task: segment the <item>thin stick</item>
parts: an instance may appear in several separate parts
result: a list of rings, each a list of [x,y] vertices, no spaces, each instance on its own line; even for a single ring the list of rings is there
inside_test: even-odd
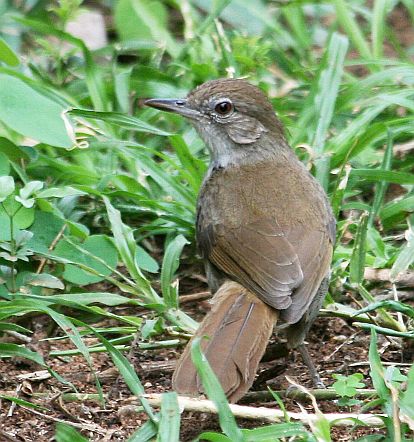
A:
[[[81,430],[85,430],[89,431],[103,435],[107,435],[107,430],[95,424],[88,423],[81,420],[82,423],[72,422],[74,421],[68,421],[50,416],[35,410],[24,406],[19,406],[23,409],[29,412],[39,416],[47,420],[51,420],[52,421],[66,424]]]
[[[19,440],[15,438],[11,435],[4,431],[0,429],[0,436],[2,436],[8,441],[15,442],[19,442]]]
[[[188,303],[190,302],[201,301],[207,299],[208,299],[212,296],[210,291],[204,291],[200,292],[188,295],[183,295],[179,297],[179,300],[180,304]]]
[[[243,397],[242,402],[244,403],[248,403],[260,401],[274,401],[273,395],[269,391],[263,390],[265,391],[255,391],[249,392]],[[326,388],[324,389],[311,389],[307,391],[318,400],[333,400],[338,399],[341,397],[333,388]],[[300,401],[309,401],[309,395],[297,389],[274,391],[280,398],[289,398]],[[376,390],[372,389],[357,389],[354,398],[377,396]]]
[[[284,413],[282,410],[259,407],[251,407],[232,404],[228,404],[234,416],[247,419],[258,419],[273,423],[283,421],[284,419]],[[361,421],[366,425],[374,427],[383,427],[384,423],[380,415],[367,414],[339,413],[328,413],[323,415],[333,426],[351,426],[355,425],[355,419]],[[209,400],[178,396],[178,403],[181,410],[192,411],[216,414],[217,409],[214,403]],[[306,424],[315,422],[320,417],[315,414],[286,412],[291,419],[298,420]],[[143,395],[153,407],[160,407],[161,403],[161,394],[153,394]]]
[[[395,280],[391,281],[391,269],[383,269],[365,268],[364,274],[364,278],[371,281],[388,282],[393,282],[396,284],[401,286],[414,287],[414,270],[407,270],[399,273],[395,279]]]
[[[68,225],[64,224],[61,229],[53,240],[48,249],[48,251],[53,251],[59,241],[62,237],[67,226]],[[47,258],[42,258],[39,265],[37,271],[36,269],[36,274],[40,274],[42,271],[47,261]]]

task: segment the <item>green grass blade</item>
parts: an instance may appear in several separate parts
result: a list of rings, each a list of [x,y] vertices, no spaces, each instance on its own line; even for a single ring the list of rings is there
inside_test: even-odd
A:
[[[90,96],[96,110],[101,111],[109,111],[110,103],[107,96],[105,84],[101,75],[101,71],[95,63],[89,50],[83,41],[65,32],[59,30],[52,26],[37,20],[18,17],[16,17],[15,20],[31,28],[40,33],[47,35],[52,35],[77,47],[81,50],[85,59],[85,65],[86,81],[89,90]]]
[[[179,135],[174,135],[169,138],[172,146],[174,148],[177,155],[183,168],[188,172],[189,178],[189,183],[195,192],[198,192],[207,169],[205,162],[199,159],[192,154],[189,149],[183,138]]]
[[[409,220],[409,227],[405,234],[406,243],[400,250],[398,254],[397,258],[392,267],[390,275],[390,279],[393,280],[398,276],[398,274],[406,270],[414,261],[414,230],[413,226]],[[409,217],[414,221],[414,216]]]
[[[350,264],[349,275],[351,283],[359,284],[362,282],[364,274],[365,263],[366,257],[366,243],[368,220],[368,213],[363,213],[360,218],[357,230],[354,241],[354,245],[351,259]]]
[[[133,394],[138,397],[145,411],[153,423],[158,424],[159,418],[153,411],[150,405],[146,399],[141,396],[146,393],[140,380],[133,367],[126,357],[118,350],[106,339],[101,334],[96,332],[93,328],[80,321],[75,321],[78,325],[86,328],[98,338],[100,342],[104,345],[128,387]]]
[[[386,384],[385,379],[385,370],[382,364],[377,348],[377,333],[373,328],[371,331],[371,338],[369,350],[370,374],[372,379],[373,385],[378,395],[383,402],[386,412],[391,419],[393,415],[393,408],[392,403],[393,399],[391,393]],[[392,433],[390,435],[391,439],[389,440],[395,440],[393,436],[393,426],[390,424],[387,425],[389,431]],[[395,418],[399,419],[397,416]]]
[[[172,285],[175,272],[178,269],[180,256],[185,245],[189,243],[183,235],[179,235],[169,242],[164,255],[161,273],[161,287],[164,300],[167,307],[172,308],[178,308],[178,292],[177,287]]]
[[[160,422],[158,431],[157,442],[179,442],[180,424],[180,413],[177,396],[175,392],[169,393],[163,393],[161,400]]]
[[[129,437],[127,442],[148,442],[153,440],[154,436],[156,436],[157,432],[157,428],[152,421],[148,421],[137,430]]]
[[[414,415],[414,365],[412,365],[408,373],[407,378],[407,386],[405,390],[402,394],[399,402],[400,412],[400,417],[401,421],[406,422],[413,428],[414,422],[413,423]]]
[[[55,438],[56,442],[86,442],[90,440],[81,435],[75,428],[70,425],[60,422],[56,423],[56,429]]]
[[[383,46],[386,22],[387,7],[389,3],[389,0],[375,0],[374,4],[372,20],[371,29],[372,53],[374,58],[382,58],[383,54]]]
[[[99,112],[95,111],[73,108],[67,113],[71,116],[103,121],[115,125],[124,129],[140,132],[154,134],[156,135],[169,136],[170,134],[155,127],[135,117],[115,112]]]
[[[206,358],[202,352],[200,346],[201,338],[197,337],[192,341],[191,350],[192,359],[199,375],[208,398],[214,402],[217,408],[219,416],[219,420],[222,431],[230,438],[232,442],[244,442],[244,438],[242,433],[236,423],[236,421],[231,411],[223,390],[215,374],[211,368]]]
[[[314,103],[315,109],[318,114],[318,119],[312,145],[317,157],[321,156],[324,150],[327,132],[333,118],[335,104],[337,97],[343,71],[343,65],[348,47],[348,42],[347,38],[336,33],[333,33],[331,38],[322,65],[323,67],[319,74],[318,84]],[[316,176],[326,190],[327,189],[329,168],[324,158],[319,158],[316,162]]]
[[[390,182],[403,185],[414,185],[414,175],[410,173],[402,172],[396,172],[388,170],[378,169],[353,169],[351,172],[351,177],[357,177],[366,179],[368,181],[383,181]]]
[[[305,438],[310,436],[310,433],[306,431],[306,429],[302,423],[284,423],[272,425],[268,425],[250,430],[242,430],[245,437],[245,442],[262,442],[273,441],[280,438],[299,437],[303,437]]]
[[[122,222],[120,211],[114,208],[110,201],[106,196],[102,197],[106,207],[108,216],[110,222],[115,243],[116,246],[121,258],[140,289],[143,291],[144,295],[154,302],[162,303],[162,301],[152,288],[149,282],[143,275],[136,262],[136,242],[131,228]]]
[[[357,22],[353,16],[351,10],[349,3],[344,0],[331,0],[336,9],[336,16],[339,23],[341,25],[352,42],[355,48],[360,52],[361,56],[367,59],[372,59],[371,52],[364,36]]]
[[[387,187],[387,181],[381,181],[375,186],[375,191],[374,198],[369,216],[368,224],[372,225],[378,213],[383,202],[384,197]],[[387,146],[385,150],[383,160],[381,165],[381,169],[389,171],[391,169],[393,150],[393,141],[391,132],[388,132],[388,139]]]

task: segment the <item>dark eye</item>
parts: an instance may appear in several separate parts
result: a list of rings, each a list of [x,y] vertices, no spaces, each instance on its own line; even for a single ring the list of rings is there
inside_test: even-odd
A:
[[[215,106],[215,110],[218,114],[223,115],[227,115],[233,111],[233,104],[229,101],[222,101]]]

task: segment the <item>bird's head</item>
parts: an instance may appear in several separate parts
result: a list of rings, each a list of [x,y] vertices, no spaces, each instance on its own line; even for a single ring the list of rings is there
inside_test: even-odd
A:
[[[145,101],[146,105],[162,110],[176,113],[189,119],[211,151],[213,158],[218,159],[222,157],[231,155],[233,151],[249,147],[266,139],[283,139],[283,130],[280,122],[276,117],[272,106],[262,91],[258,88],[243,80],[237,79],[219,79],[206,82],[189,93],[186,99],[152,99]]]

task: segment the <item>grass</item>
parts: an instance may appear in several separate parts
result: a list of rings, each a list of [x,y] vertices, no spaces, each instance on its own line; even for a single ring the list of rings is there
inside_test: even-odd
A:
[[[326,307],[332,304],[358,328],[371,330],[371,377],[386,415],[384,440],[407,440],[413,427],[413,369],[404,375],[384,369],[377,353],[377,333],[412,340],[412,306],[399,302],[397,290],[392,301],[377,302],[374,282],[365,279],[365,268],[389,269],[392,284],[401,272],[414,267],[414,187],[412,150],[402,153],[412,143],[414,127],[414,47],[404,47],[398,27],[391,26],[389,17],[399,4],[408,23],[414,24],[413,8],[409,1],[376,0],[371,8],[356,0],[333,0],[329,2],[191,1],[148,2],[127,0],[106,1],[105,15],[110,18],[110,41],[92,52],[83,40],[67,32],[67,24],[87,5],[77,0],[61,0],[44,8],[42,2],[4,2],[0,28],[0,332],[7,336],[19,334],[29,339],[31,332],[20,319],[35,313],[46,315],[60,330],[58,335],[70,340],[92,369],[93,348],[86,345],[85,336],[97,336],[101,351],[107,351],[132,393],[140,397],[149,420],[128,440],[178,441],[180,418],[176,394],[164,393],[160,413],[155,412],[142,396],[144,389],[128,360],[116,347],[128,349],[137,337],[138,345],[175,346],[165,335],[188,336],[198,324],[180,308],[178,282],[185,269],[199,262],[194,242],[195,201],[208,161],[204,147],[188,124],[178,117],[142,107],[142,98],[183,96],[202,81],[230,75],[244,76],[267,92],[286,129],[293,149],[326,188],[337,218],[338,236],[332,266],[332,281]],[[310,429],[291,421],[254,430],[241,430],[234,421],[214,378],[196,346],[195,355],[209,397],[218,403],[223,434],[203,435],[204,440],[242,440],[261,441],[292,437],[296,440],[331,440],[330,427],[322,418]],[[24,344],[0,342],[0,357],[24,357],[47,369],[62,382],[66,382],[42,357]],[[116,313],[115,305],[147,310],[148,319]],[[350,292],[363,309],[354,319],[349,312],[344,294]],[[62,424],[57,429],[56,440],[84,440]],[[103,328],[96,326],[105,317],[117,326]],[[104,398],[97,376],[97,392]],[[365,322],[358,320],[368,312]]]

